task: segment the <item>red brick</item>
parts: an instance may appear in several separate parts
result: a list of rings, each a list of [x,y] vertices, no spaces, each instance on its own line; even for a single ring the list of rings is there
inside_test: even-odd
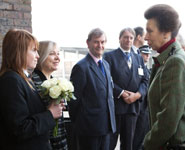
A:
[[[22,0],[3,0],[4,2],[15,3],[22,3]]]
[[[19,19],[23,18],[23,16],[22,12],[12,11],[4,11],[4,18],[15,18]]]
[[[29,19],[23,19],[25,20],[21,19],[14,19],[14,25],[17,26],[23,27],[28,26],[32,25],[31,24],[31,20]]]
[[[25,19],[31,19],[32,17],[31,13],[25,13],[23,14],[24,18]]]
[[[31,6],[29,5],[18,4],[14,4],[13,7],[14,10],[18,11],[31,12]]]
[[[22,2],[22,4],[26,4],[31,5],[31,0],[21,0]]]
[[[0,23],[2,26],[6,26],[7,24],[7,19],[5,18],[0,18]]]
[[[7,25],[9,26],[13,26],[14,24],[14,23],[13,19],[7,19]]]
[[[3,18],[4,15],[3,10],[0,10],[0,18]]]
[[[12,10],[13,6],[12,8],[12,4],[4,2],[0,2],[0,11],[1,9],[4,10]]]

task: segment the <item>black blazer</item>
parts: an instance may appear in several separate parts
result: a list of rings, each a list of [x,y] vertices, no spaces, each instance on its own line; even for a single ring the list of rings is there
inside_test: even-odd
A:
[[[0,96],[1,100],[0,111],[0,149],[3,150],[50,150],[50,145],[48,141],[49,138],[48,133],[49,129],[52,129],[55,125],[55,121],[50,111],[45,109],[43,105],[39,96],[36,91],[30,88],[26,81],[15,72],[11,71],[4,73],[0,78]]]
[[[119,47],[118,49],[105,53],[104,56],[105,60],[109,63],[111,70],[111,74],[113,79],[114,85],[114,94],[115,102],[116,114],[120,114],[131,113],[137,114],[139,113],[141,108],[141,104],[144,99],[147,92],[148,82],[148,77],[144,63],[142,58],[140,55],[136,54],[131,50],[132,65],[130,70],[127,64],[126,58],[124,57],[123,53]],[[126,104],[122,98],[118,98],[122,90],[126,90],[134,92],[138,92],[142,95],[140,99],[135,102],[131,104]],[[142,68],[143,70],[144,75],[139,75],[138,70],[138,68]]]
[[[104,59],[103,61],[104,69],[105,67],[106,77],[104,77],[101,71],[97,65],[88,53],[85,58],[80,61],[73,67],[71,75],[71,80],[74,86],[74,93],[77,99],[76,101],[71,100],[69,104],[69,110],[72,121],[75,127],[75,131],[80,135],[93,136],[100,136],[105,135],[111,131],[115,132],[116,129],[115,120],[114,103],[113,98],[113,84],[111,78],[109,67],[108,63]]]

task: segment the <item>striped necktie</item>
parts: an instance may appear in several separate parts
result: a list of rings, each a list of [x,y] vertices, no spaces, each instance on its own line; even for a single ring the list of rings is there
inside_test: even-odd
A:
[[[130,53],[129,52],[125,52],[125,54],[127,62],[129,69],[130,69],[132,64],[131,57]]]

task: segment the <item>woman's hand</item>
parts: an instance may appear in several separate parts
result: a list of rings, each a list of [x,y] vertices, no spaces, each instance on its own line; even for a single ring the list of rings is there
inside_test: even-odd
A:
[[[62,112],[64,107],[62,103],[58,104],[57,105],[54,101],[53,104],[52,102],[48,109],[48,111],[49,109],[52,114],[55,120],[56,119],[61,117],[63,113]]]
[[[60,103],[63,108],[62,110],[65,110],[67,105],[66,101],[63,99],[62,99]]]

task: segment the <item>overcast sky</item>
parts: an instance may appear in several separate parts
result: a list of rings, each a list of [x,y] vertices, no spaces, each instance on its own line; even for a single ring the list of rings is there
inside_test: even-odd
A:
[[[146,9],[155,4],[163,3],[168,4],[175,8],[179,14],[182,25],[180,32],[185,37],[185,8],[182,0],[164,0],[43,0],[32,0],[32,15],[33,33],[39,41],[42,40],[52,40],[58,43],[59,46],[66,47],[87,47],[86,44],[87,35],[91,29],[98,27],[105,31],[108,39],[107,43],[106,48],[117,48],[119,45],[118,39],[119,33],[123,28],[128,27],[132,27],[141,26],[145,28],[146,22],[144,18],[144,13]]]

